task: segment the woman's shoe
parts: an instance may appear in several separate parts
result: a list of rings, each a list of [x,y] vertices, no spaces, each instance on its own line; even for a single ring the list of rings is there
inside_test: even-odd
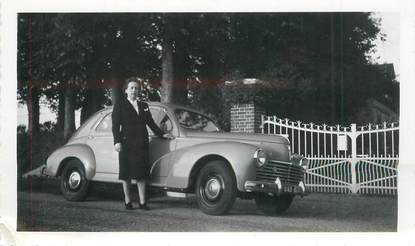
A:
[[[129,210],[133,210],[133,207],[131,202],[127,203],[125,203],[125,209]]]
[[[147,206],[147,204],[146,203],[142,204],[139,204],[139,209],[146,210],[147,211],[151,209]]]

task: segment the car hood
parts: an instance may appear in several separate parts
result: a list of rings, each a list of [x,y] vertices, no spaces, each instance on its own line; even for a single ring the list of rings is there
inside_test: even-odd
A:
[[[225,140],[232,140],[244,142],[248,141],[249,142],[254,142],[258,143],[260,142],[264,143],[265,142],[270,143],[289,144],[289,142],[284,136],[278,135],[268,135],[253,133],[237,133],[217,132],[213,132],[191,131],[187,131],[186,133],[187,137],[206,138],[210,139]]]

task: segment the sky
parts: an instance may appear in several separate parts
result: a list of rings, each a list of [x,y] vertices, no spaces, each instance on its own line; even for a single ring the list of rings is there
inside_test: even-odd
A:
[[[400,36],[399,13],[387,12],[378,12],[373,15],[377,18],[381,18],[381,24],[380,28],[382,33],[386,34],[386,41],[382,41],[378,38],[375,42],[376,46],[376,50],[375,54],[371,58],[374,63],[394,63],[395,74],[397,75],[397,79],[399,80],[400,68],[399,49],[400,41]],[[40,123],[48,121],[56,122],[56,114],[52,112],[45,106],[41,106],[40,113]],[[18,116],[18,125],[27,125],[27,119],[28,115],[26,106],[19,104],[17,112]],[[80,113],[78,109],[75,114],[76,127],[79,127],[80,117]]]
[[[387,41],[383,42],[378,38],[375,43],[377,52],[375,53],[374,57],[375,62],[380,63],[394,63],[395,74],[397,75],[397,79],[399,80],[400,70],[400,48],[400,26],[399,13],[387,12],[382,12],[380,13],[375,13],[375,17],[381,18],[381,32],[386,34],[386,40]],[[375,58],[379,56],[379,60]]]
[[[43,123],[49,121],[56,122],[57,115],[49,109],[46,105],[47,105],[44,101],[44,99],[41,99],[40,108],[40,123]],[[27,127],[28,121],[28,115],[27,106],[19,103],[18,105],[17,112],[17,125],[26,125]],[[76,110],[78,111],[75,111],[75,124],[76,128],[78,128],[80,123],[80,110]]]

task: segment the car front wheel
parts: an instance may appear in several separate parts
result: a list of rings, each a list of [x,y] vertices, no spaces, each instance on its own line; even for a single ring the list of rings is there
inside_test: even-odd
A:
[[[277,196],[273,194],[262,193],[259,193],[255,194],[255,201],[257,206],[263,213],[268,214],[280,214],[284,212],[289,208],[291,204],[293,199],[293,195],[285,195]]]
[[[211,215],[219,215],[224,214],[230,210],[235,201],[237,192],[236,183],[232,170],[222,161],[212,161],[205,165],[201,170],[197,178],[195,190],[197,201],[200,208],[204,213]]]
[[[77,160],[70,160],[65,166],[62,173],[61,178],[60,185],[61,191],[63,195],[67,200],[72,201],[79,201],[84,200],[87,195],[90,181],[87,180],[85,176],[85,170],[82,164]]]

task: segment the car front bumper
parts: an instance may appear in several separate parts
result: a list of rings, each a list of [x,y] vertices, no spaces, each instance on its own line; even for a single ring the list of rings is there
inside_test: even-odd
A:
[[[245,191],[248,192],[255,192],[272,193],[277,195],[288,194],[298,195],[302,196],[306,195],[306,190],[305,185],[303,181],[301,181],[297,184],[283,184],[278,177],[275,181],[276,182],[256,181],[246,181],[244,185]]]

